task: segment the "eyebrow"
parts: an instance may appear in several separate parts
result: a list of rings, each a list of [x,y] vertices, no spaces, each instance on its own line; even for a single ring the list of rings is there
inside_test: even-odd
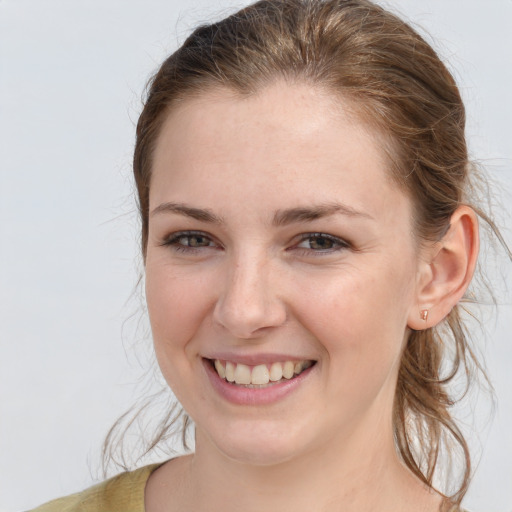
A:
[[[276,226],[282,226],[297,222],[310,222],[322,218],[336,214],[339,214],[351,217],[359,217],[374,220],[372,216],[367,213],[357,210],[347,205],[337,202],[332,203],[303,207],[298,207],[284,210],[280,210],[275,213],[273,220],[273,224]]]
[[[327,204],[299,207],[276,211],[273,217],[272,224],[275,226],[283,226],[299,222],[309,222],[332,215],[339,214],[351,217],[359,217],[374,220],[372,216],[367,213],[359,211],[347,205],[336,202]],[[172,213],[192,218],[198,221],[215,224],[225,224],[224,219],[214,213],[209,209],[191,207],[181,203],[166,202],[159,205],[151,211],[150,216],[163,213]]]
[[[161,204],[152,210],[150,216],[163,213],[173,213],[192,218],[204,222],[217,224],[221,224],[225,223],[222,217],[218,216],[208,209],[197,208],[191,207],[181,203],[166,202]]]

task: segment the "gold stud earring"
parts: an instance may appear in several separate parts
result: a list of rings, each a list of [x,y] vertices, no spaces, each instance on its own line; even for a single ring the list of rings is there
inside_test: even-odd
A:
[[[421,311],[420,315],[422,320],[426,322],[427,321],[429,312],[428,309],[425,309]]]

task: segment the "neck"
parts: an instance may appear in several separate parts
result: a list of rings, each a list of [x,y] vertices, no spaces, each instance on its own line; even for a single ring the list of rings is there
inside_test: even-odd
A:
[[[201,432],[197,432],[196,453],[184,460],[186,480],[190,485],[186,502],[189,510],[207,510],[227,512],[273,510],[304,512],[312,510],[326,512],[363,512],[411,510],[438,511],[439,497],[425,489],[404,467],[398,460],[390,430],[382,429],[372,437],[368,437],[368,432],[356,431],[348,442],[337,444],[332,440],[326,440],[324,444],[291,460],[267,466],[254,465],[229,459],[212,445]]]
[[[196,432],[196,453],[172,460],[153,474],[146,488],[146,512],[171,512],[183,510],[237,512],[259,512],[263,510],[279,510],[283,512],[401,512],[439,512],[441,500],[438,494],[428,489],[399,462],[394,445],[391,417],[381,411],[352,427],[349,432],[337,432],[334,438],[320,440],[313,446],[306,447],[291,459],[264,465],[245,460],[234,460],[218,449],[206,434],[198,428]]]

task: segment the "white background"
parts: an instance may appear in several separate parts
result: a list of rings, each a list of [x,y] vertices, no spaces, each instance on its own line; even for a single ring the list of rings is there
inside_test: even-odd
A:
[[[134,329],[140,316],[138,293],[133,293],[138,271],[138,236],[130,169],[134,129],[146,78],[194,25],[245,2],[194,0],[192,6],[184,0],[0,0],[0,489],[0,512],[13,512],[88,486],[97,472],[101,440],[112,423],[132,402],[145,364],[137,361],[149,342],[139,341]],[[397,0],[391,4],[432,34],[441,52],[455,71],[467,102],[471,153],[512,193],[512,0]],[[509,294],[496,323],[486,325],[490,333],[485,350],[498,401],[495,417],[473,448],[484,453],[465,506],[475,512],[512,512],[512,311]],[[489,406],[482,399],[476,415],[483,418]],[[509,225],[512,214],[508,195]]]

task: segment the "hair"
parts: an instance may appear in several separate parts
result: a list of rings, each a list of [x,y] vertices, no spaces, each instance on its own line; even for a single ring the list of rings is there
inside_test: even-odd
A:
[[[173,106],[186,99],[217,87],[227,88],[241,95],[252,95],[277,80],[306,83],[323,89],[348,102],[360,117],[384,135],[391,179],[411,198],[414,210],[415,235],[420,243],[438,240],[447,232],[452,214],[462,204],[470,205],[504,243],[493,221],[470,199],[478,170],[469,162],[465,134],[465,110],[455,80],[429,44],[402,19],[367,0],[261,0],[218,22],[198,27],[175,53],[167,58],[148,84],[146,101],[137,124],[133,165],[142,229],[141,241],[143,257],[147,246],[149,198],[153,152],[163,123]],[[462,455],[460,482],[451,495],[452,503],[460,504],[470,482],[471,460],[467,442],[449,411],[456,400],[448,391],[448,385],[460,374],[469,381],[473,370],[483,370],[470,347],[468,334],[459,303],[439,326],[411,332],[402,355],[394,403],[393,424],[397,452],[409,470],[428,486],[434,488],[434,476],[446,447],[456,445]],[[174,423],[167,415],[149,449],[166,437]]]

